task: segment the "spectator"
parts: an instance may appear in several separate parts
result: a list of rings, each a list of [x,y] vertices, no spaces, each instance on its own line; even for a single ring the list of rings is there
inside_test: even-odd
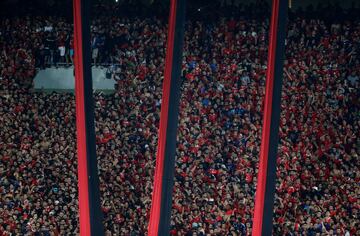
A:
[[[177,149],[171,225],[171,235],[251,235],[261,131],[267,57],[268,21],[258,21],[263,15],[264,5],[238,7],[243,16],[226,17],[213,22],[189,20],[186,26]],[[358,59],[360,29],[358,20],[351,22],[340,19],[337,23],[299,14],[290,19],[286,50],[283,89],[274,219],[274,235],[359,235],[360,181],[359,161],[359,72]],[[61,17],[23,18],[0,20],[0,86],[0,121],[2,125],[0,136],[0,234],[26,235],[31,234],[78,235],[75,118],[74,96],[70,94],[30,93],[23,82],[32,80],[37,65],[57,63],[55,52],[60,46],[65,48],[63,55],[73,57],[73,42],[71,24]],[[102,61],[111,61],[118,86],[116,93],[109,95],[95,94],[96,139],[104,220],[107,235],[145,235],[149,216],[157,141],[166,41],[166,22],[159,19],[122,18],[107,16],[100,16],[92,22],[92,52],[95,66]]]

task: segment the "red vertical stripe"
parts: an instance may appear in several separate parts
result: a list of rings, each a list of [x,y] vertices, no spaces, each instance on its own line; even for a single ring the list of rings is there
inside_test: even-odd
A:
[[[83,57],[82,44],[83,46],[82,37],[82,29],[81,6],[81,0],[73,0],[74,24],[74,43],[75,57],[74,61],[75,69],[75,86],[76,108],[76,116],[77,138],[78,167],[78,192],[80,227],[80,236],[90,236],[90,225],[89,202],[89,198],[87,170],[86,135],[85,114],[84,91]]]
[[[150,219],[148,229],[148,236],[156,236],[159,234],[158,230],[160,219],[161,202],[162,188],[162,181],[165,155],[166,138],[168,118],[169,102],[170,89],[172,69],[173,56],[174,38],[175,27],[176,21],[176,12],[177,0],[171,0],[170,12],[169,21],[167,43],[167,47],[166,56],[164,77],[163,84],[163,91],[161,108],[160,121],[160,126],[158,136],[158,144],[156,160],[156,164],[154,180],[153,192],[152,197],[152,203],[150,215]]]
[[[264,113],[262,133],[262,139],[261,143],[260,156],[258,176],[256,191],[255,208],[254,212],[253,223],[252,236],[261,236],[262,234],[263,213],[267,174],[270,131],[272,108],[273,89],[274,81],[275,57],[276,51],[277,29],[278,22],[279,4],[279,0],[273,0],[271,22],[269,46],[268,57],[268,63],[266,81],[266,87],[264,109]]]

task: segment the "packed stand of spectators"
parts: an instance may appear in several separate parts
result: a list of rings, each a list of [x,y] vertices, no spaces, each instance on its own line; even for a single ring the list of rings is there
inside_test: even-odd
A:
[[[72,95],[46,94],[33,94],[24,89],[13,89],[1,90],[1,121],[5,127],[1,132],[1,199],[0,208],[1,215],[0,232],[8,231],[20,235],[28,232],[49,231],[63,235],[75,235],[78,231],[78,215],[72,210],[77,209],[77,199],[75,133],[75,114],[74,99]],[[161,94],[161,78],[164,67],[164,56],[166,40],[166,25],[158,20],[143,20],[135,19],[131,21],[122,19],[122,28],[117,31],[134,32],[128,35],[133,39],[115,46],[117,64],[118,92],[114,95],[108,96],[100,95],[96,97],[97,150],[100,163],[101,183],[100,187],[104,197],[103,208],[106,227],[119,232],[120,227],[113,229],[113,225],[119,225],[121,221],[120,213],[127,215],[129,227],[136,225],[139,220],[146,223],[146,210],[139,212],[132,210],[128,205],[150,204],[145,200],[150,198],[154,164],[153,160],[156,148],[157,125]],[[141,225],[141,232],[145,232],[145,225]],[[129,222],[129,215],[133,215],[133,221]],[[143,180],[135,184],[137,178]],[[146,175],[146,182],[141,178]],[[149,33],[157,32],[156,36]],[[130,173],[140,173],[134,176]],[[141,195],[137,194],[146,189]],[[139,171],[140,166],[144,173]]]
[[[26,28],[31,24],[30,19],[26,20],[24,19],[11,21],[8,19],[4,19],[0,21],[0,89],[5,89],[16,86],[15,84],[22,84],[22,85],[31,83],[31,80],[35,74],[35,68],[34,59],[31,52],[33,48],[32,32]]]
[[[359,163],[360,147],[359,131],[360,121],[359,117],[360,99],[359,81],[360,69],[360,28],[359,21],[355,22],[348,21],[326,25],[323,21],[315,20],[307,21],[298,19],[289,27],[287,51],[285,65],[285,74],[280,133],[281,141],[279,149],[277,197],[277,209],[275,209],[275,233],[282,234],[294,232],[303,232],[308,235],[358,235],[360,227],[360,167]]]
[[[254,21],[235,21],[229,20],[208,28],[201,24],[193,24],[185,42],[186,71],[181,109],[176,176],[172,225],[172,233],[182,235],[196,233],[200,235],[228,235],[250,234],[260,141],[262,112],[267,56],[267,24]],[[320,20],[307,20],[296,18],[289,23],[284,74],[280,136],[281,137],[278,156],[277,187],[274,226],[274,235],[359,235],[360,199],[359,155],[360,151],[359,126],[359,79],[360,27],[359,22],[347,22],[328,24]]]
[[[250,235],[251,229],[261,132],[268,38],[268,21],[235,17],[220,19],[214,22],[188,21],[186,27],[182,79],[182,94],[179,126],[176,169],[171,226],[171,235]],[[283,91],[274,224],[274,235],[359,235],[360,185],[359,156],[360,152],[359,127],[360,21],[346,21],[332,22],[293,17],[288,25]],[[0,233],[4,235],[74,235],[78,234],[75,117],[74,97],[70,94],[30,93],[15,83],[24,77],[15,77],[19,66],[25,73],[34,73],[34,66],[42,66],[41,58],[51,64],[57,61],[54,51],[60,53],[58,45],[49,47],[47,54],[43,48],[63,37],[66,57],[60,60],[71,62],[71,25],[60,18],[36,19],[25,18],[10,22],[2,21],[1,34],[3,38],[1,62],[7,63],[1,70],[1,83],[6,81],[7,87],[0,94],[0,121],[3,127],[0,132]],[[143,20],[107,17],[100,17],[92,23],[92,40],[93,58],[96,62],[107,61],[116,64],[117,93],[111,95],[95,94],[97,147],[105,228],[107,235],[145,235],[150,208],[157,139],[166,42],[166,22],[155,18]],[[20,25],[24,26],[18,34],[11,29]]]
[[[34,94],[16,90],[9,93],[2,93],[0,99],[0,121],[2,125],[0,147],[0,184],[0,235],[44,235],[39,233],[49,231],[54,235],[75,235],[74,230],[78,228],[77,187],[76,168],[75,115],[74,99],[72,95],[56,94]]]

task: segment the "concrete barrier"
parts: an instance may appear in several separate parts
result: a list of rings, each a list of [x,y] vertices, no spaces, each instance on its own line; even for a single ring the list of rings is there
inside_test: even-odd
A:
[[[74,73],[73,67],[64,68],[64,67],[59,68],[51,67],[53,68],[48,68],[44,70],[40,70],[37,74],[34,79],[34,89],[37,90],[57,91],[60,90],[74,90],[75,86]],[[93,90],[108,90],[113,91],[115,90],[114,86],[116,83],[116,81],[112,79],[106,79],[106,68],[100,68],[92,67]]]

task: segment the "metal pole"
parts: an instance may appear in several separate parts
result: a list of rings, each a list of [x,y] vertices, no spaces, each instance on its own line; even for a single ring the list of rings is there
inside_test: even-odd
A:
[[[75,67],[75,86],[76,108],[77,143],[78,163],[78,183],[79,205],[80,236],[99,236],[104,235],[104,231],[102,223],[102,213],[100,203],[99,181],[97,165],[94,119],[94,107],[92,83],[91,64],[90,33],[90,12],[91,0],[73,0],[74,24],[74,41],[75,59],[74,63]]]
[[[172,203],[172,192],[174,180],[175,159],[176,145],[176,139],[178,122],[179,106],[181,77],[182,53],[184,33],[185,11],[185,0],[171,0],[167,45],[163,90],[160,119],[160,123],[154,182],[154,186],[152,198],[152,202],[148,232],[148,236],[169,235]]]
[[[279,129],[281,96],[283,69],[283,65],[285,50],[286,20],[287,16],[288,0],[273,0],[270,30],[270,37],[268,55],[268,63],[266,81],[266,86],[262,135],[258,176],[253,223],[252,236],[268,235],[272,235],[272,224],[275,187],[276,173],[276,160],[279,138],[278,133]]]

